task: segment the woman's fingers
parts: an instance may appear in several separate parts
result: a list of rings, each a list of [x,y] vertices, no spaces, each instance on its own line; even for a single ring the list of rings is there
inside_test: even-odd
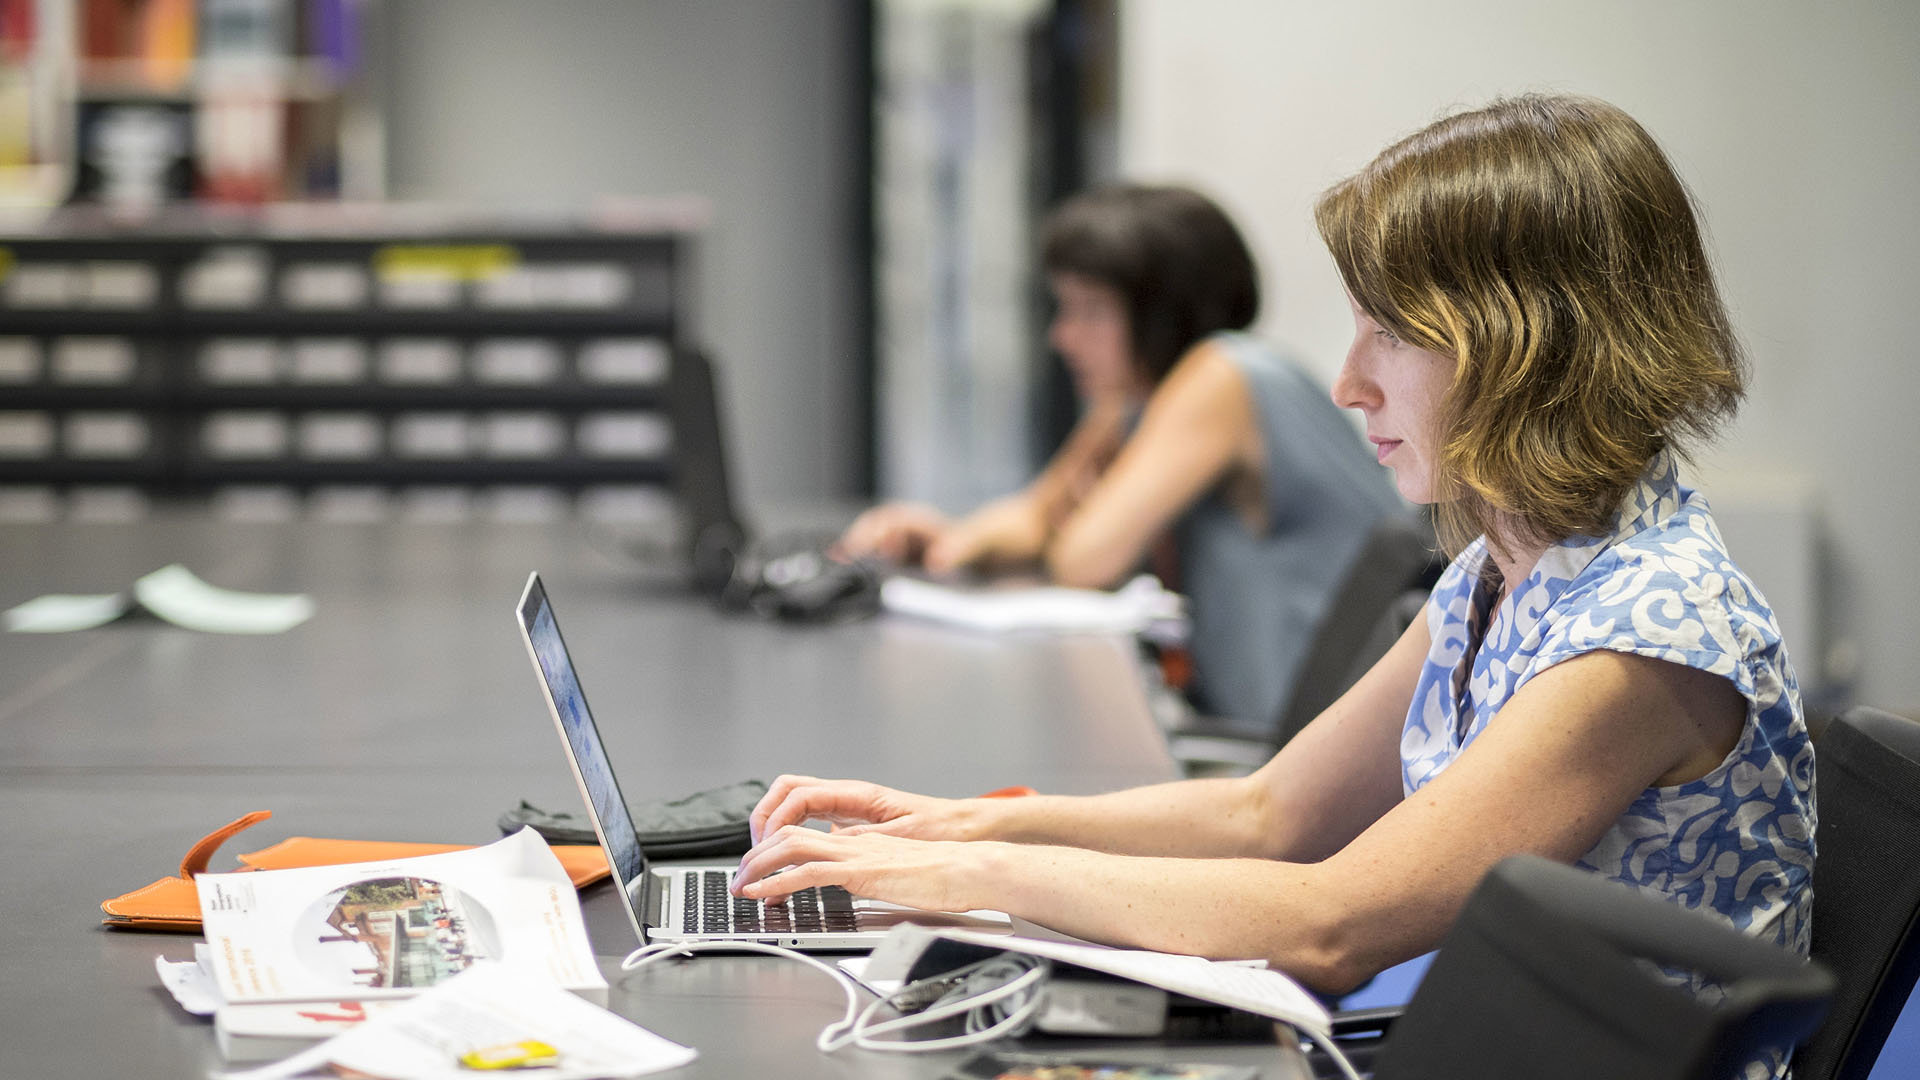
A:
[[[750,838],[757,843],[767,831],[766,823],[770,815],[786,801],[789,794],[797,787],[804,784],[818,784],[818,780],[812,777],[787,774],[779,775],[749,814]]]
[[[825,885],[839,885],[860,896],[932,910],[965,910],[978,905],[981,874],[965,859],[964,845],[925,841],[870,833],[858,836],[822,833],[798,826],[780,830],[747,854],[732,886],[735,896],[777,902],[800,890]]]
[[[768,836],[744,856],[733,882],[734,894],[769,900],[782,899],[792,892],[815,885],[841,883],[827,879],[835,850],[832,835],[798,826],[788,826]]]
[[[842,780],[824,781],[809,777],[783,776],[778,778],[750,815],[750,835],[756,842],[786,826],[804,824],[810,820],[823,820],[838,824],[861,824],[885,820],[899,813],[889,807],[887,802],[897,800],[897,793],[870,783]]]
[[[881,835],[920,839],[943,839],[937,832],[927,836],[929,822],[925,814],[907,813],[881,821],[873,821],[837,827],[833,832],[844,836]]]
[[[930,571],[937,574],[953,573],[978,561],[984,556],[984,544],[978,534],[962,529],[949,530],[930,541],[922,558],[923,565]]]
[[[885,554],[880,549],[887,532],[883,522],[873,520],[873,514],[869,512],[854,521],[843,533],[834,546],[836,553],[847,558],[856,558],[876,554]]]
[[[931,573],[940,575],[953,573],[965,565],[965,549],[962,538],[951,534],[940,538],[929,544],[922,558],[923,566]]]
[[[845,531],[834,547],[842,557],[853,558],[874,555],[893,562],[903,563],[912,561],[946,526],[946,517],[932,507],[916,504],[888,504],[870,510],[860,515]]]

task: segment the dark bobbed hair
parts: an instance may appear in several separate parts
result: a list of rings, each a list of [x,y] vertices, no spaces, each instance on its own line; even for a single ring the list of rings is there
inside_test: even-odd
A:
[[[1120,295],[1128,317],[1135,361],[1148,380],[1157,384],[1184,353],[1212,333],[1249,327],[1260,308],[1257,272],[1247,244],[1226,214],[1209,198],[1185,187],[1124,184],[1093,189],[1065,200],[1051,213],[1044,226],[1041,262],[1046,273],[1074,273],[1110,287]]]
[[[1435,486],[1442,540],[1454,551],[1475,535],[1542,543],[1609,532],[1625,495],[1661,449],[1685,454],[1687,438],[1705,438],[1734,413],[1745,387],[1745,362],[1716,285],[1688,191],[1653,138],[1625,112],[1604,102],[1582,97],[1528,95],[1445,118],[1389,147],[1358,173],[1325,192],[1316,205],[1316,223],[1357,306],[1407,343],[1456,359],[1454,379],[1440,407]]]

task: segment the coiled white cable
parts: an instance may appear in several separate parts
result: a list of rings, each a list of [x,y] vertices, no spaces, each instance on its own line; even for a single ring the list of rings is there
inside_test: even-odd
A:
[[[922,1010],[874,1024],[870,1019],[883,1008],[895,1007],[895,1001],[917,988],[915,983],[871,1002],[848,1030],[824,1049],[836,1049],[849,1043],[868,1050],[909,1053],[928,1052],[966,1047],[1022,1032],[1044,1002],[1040,987],[1050,973],[1050,965],[1042,961],[1007,963],[1006,957],[996,957],[941,975],[941,981],[955,983],[955,989],[963,988],[971,975],[987,972],[992,964],[1003,967],[1001,974],[1020,974],[990,989],[948,1000],[942,999]],[[910,1030],[964,1014],[964,1034],[912,1041],[877,1038],[882,1035]]]
[[[859,984],[843,971],[806,954],[784,947],[745,941],[659,943],[636,949],[621,961],[621,970],[631,972],[672,956],[690,957],[699,952],[754,952],[794,959],[826,974],[840,985],[848,1005],[842,1018],[824,1027],[816,1038],[816,1048],[829,1054],[848,1045],[879,1052],[913,1053],[955,1049],[1022,1033],[1045,1002],[1042,985],[1052,971],[1044,959],[1002,953],[937,977],[955,989],[963,988],[971,976],[985,975],[1000,965],[998,974],[1014,976],[989,989],[947,1000],[944,996],[923,1009],[876,1023],[871,1018],[884,1008],[899,1008],[898,1001],[921,991],[923,983],[910,984],[874,1000],[862,1009],[858,998]],[[885,1039],[879,1036],[899,1033],[961,1015],[966,1016],[964,1034],[924,1040]],[[1299,1031],[1300,1037],[1323,1048],[1348,1080],[1361,1078],[1334,1040]]]
[[[622,960],[621,969],[630,972],[672,956],[692,956],[699,951],[754,952],[786,957],[803,963],[833,978],[841,987],[848,1005],[842,1019],[824,1027],[816,1038],[816,1047],[827,1054],[850,1044],[868,1050],[905,1053],[952,1049],[993,1040],[1023,1030],[1043,1002],[1038,989],[1050,970],[1043,961],[1007,965],[1021,974],[1002,985],[950,1001],[940,1001],[921,1011],[875,1023],[871,1018],[919,984],[882,996],[860,1009],[857,983],[844,972],[813,957],[788,948],[747,941],[712,941],[708,942],[662,943],[637,949]],[[902,1032],[966,1013],[967,1031],[961,1035],[925,1040],[884,1039],[879,1036]],[[941,977],[946,980],[963,981],[968,970],[1003,959],[995,957]],[[1011,1009],[1000,1003],[1012,1001]]]

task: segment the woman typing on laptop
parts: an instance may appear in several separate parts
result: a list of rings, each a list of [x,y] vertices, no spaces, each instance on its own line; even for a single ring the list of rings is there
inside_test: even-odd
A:
[[[1675,453],[1733,413],[1744,370],[1683,185],[1646,131],[1619,110],[1591,99],[1526,96],[1442,120],[1398,143],[1321,198],[1315,216],[1349,293],[1357,331],[1332,395],[1364,415],[1369,438],[1406,498],[1435,505],[1453,560],[1416,623],[1360,681],[1251,778],[1183,781],[1099,796],[949,801],[858,782],[782,776],[752,815],[758,845],[743,860],[734,891],[760,899],[831,882],[868,896],[938,909],[998,908],[1088,940],[1216,957],[1262,957],[1320,990],[1339,991],[1434,946],[1482,875],[1502,857],[1528,851],[1575,864],[1805,952],[1809,928],[1814,766],[1794,678],[1770,608],[1727,555],[1704,499],[1676,479]],[[844,826],[831,834],[798,827],[813,819]]]

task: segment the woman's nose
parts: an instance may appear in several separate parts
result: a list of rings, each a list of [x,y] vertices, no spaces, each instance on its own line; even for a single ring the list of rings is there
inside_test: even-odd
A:
[[[1377,389],[1364,374],[1363,344],[1357,340],[1349,351],[1337,373],[1331,388],[1331,397],[1336,405],[1343,408],[1362,408],[1377,403],[1378,398]]]

